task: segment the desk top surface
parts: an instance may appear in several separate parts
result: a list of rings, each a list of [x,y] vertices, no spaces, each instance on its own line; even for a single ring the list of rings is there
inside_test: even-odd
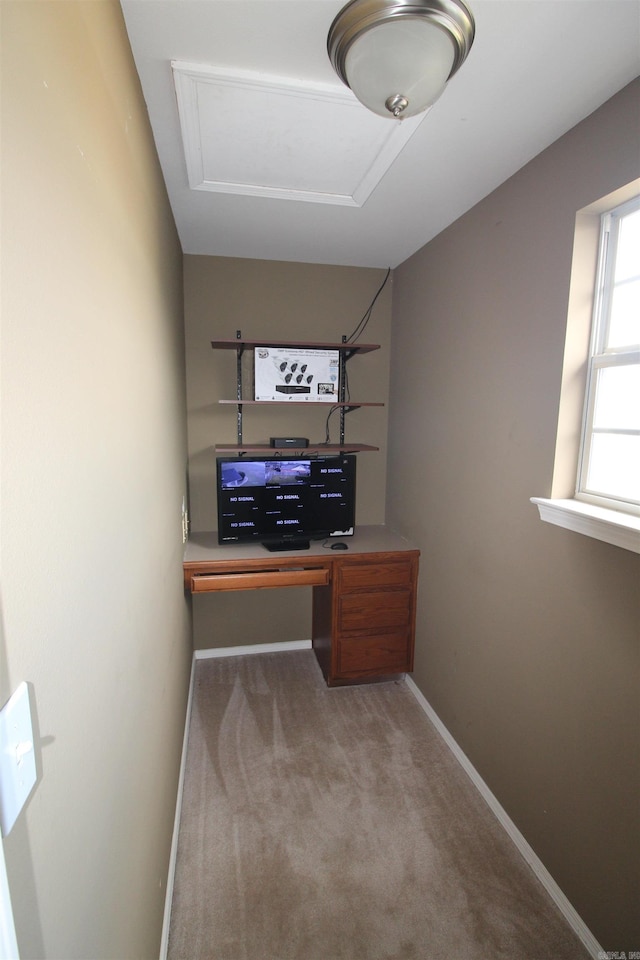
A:
[[[201,563],[214,561],[253,560],[264,560],[270,557],[274,559],[319,557],[342,558],[361,554],[406,551],[417,551],[416,547],[407,539],[385,526],[357,526],[353,536],[332,538],[326,540],[312,541],[308,550],[296,550],[271,553],[259,543],[218,545],[216,531],[192,533],[185,548],[184,563]],[[345,542],[348,546],[348,550],[332,550],[330,544],[336,541]]]

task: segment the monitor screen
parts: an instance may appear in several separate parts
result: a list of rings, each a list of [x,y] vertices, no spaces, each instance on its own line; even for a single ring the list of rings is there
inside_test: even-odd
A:
[[[249,454],[245,457],[217,457],[217,492],[218,540],[220,544],[252,541],[271,542],[305,539],[319,539],[332,535],[344,536],[353,533],[355,521],[355,491],[356,457],[352,454],[334,456],[300,457],[288,459],[280,457],[253,457]]]

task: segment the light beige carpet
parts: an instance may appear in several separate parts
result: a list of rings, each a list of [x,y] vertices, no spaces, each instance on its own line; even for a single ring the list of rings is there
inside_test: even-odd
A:
[[[328,690],[311,650],[201,661],[197,662],[168,950],[169,960],[476,960],[584,960],[589,957],[402,681]]]

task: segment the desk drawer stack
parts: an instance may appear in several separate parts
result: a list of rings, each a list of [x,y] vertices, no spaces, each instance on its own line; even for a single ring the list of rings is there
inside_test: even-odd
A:
[[[329,686],[361,682],[393,676],[411,671],[413,666],[418,558],[417,550],[398,553],[339,559],[333,563],[333,589],[314,587],[313,642],[317,657]]]

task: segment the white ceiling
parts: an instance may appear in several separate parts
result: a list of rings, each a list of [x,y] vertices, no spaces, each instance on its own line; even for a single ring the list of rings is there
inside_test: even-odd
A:
[[[377,118],[364,109],[338,80],[326,55],[326,37],[330,24],[343,4],[334,0],[120,0],[182,246],[185,253],[375,267],[397,266],[561,135],[603,103],[640,73],[640,0],[469,0],[476,22],[476,39],[468,58],[433,108],[424,117],[398,123]],[[174,86],[174,68],[188,79]]]

